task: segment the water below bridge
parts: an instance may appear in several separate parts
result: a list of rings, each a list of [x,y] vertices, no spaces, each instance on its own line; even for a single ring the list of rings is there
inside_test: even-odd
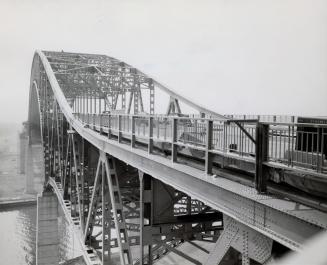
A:
[[[1,257],[0,264],[35,265],[35,255],[36,223],[36,205],[26,205],[24,206],[17,206],[4,209],[0,210],[0,218],[1,222],[0,231],[1,238],[0,243]]]
[[[31,205],[26,205],[2,208],[0,212],[0,221],[1,219],[0,233],[1,237],[0,242],[0,250],[1,256],[0,265],[10,264],[21,265],[35,265],[36,237],[36,204]],[[80,255],[76,238],[74,238],[73,234],[61,211],[59,218],[59,222],[60,244],[59,248],[60,252],[60,260],[65,261]]]
[[[22,127],[18,124],[0,124],[0,238],[0,255],[1,253],[0,265],[32,265],[36,264],[36,219],[37,215],[36,202],[30,202],[27,204],[13,203],[9,205],[5,203],[24,200],[32,200],[36,198],[36,194],[42,190],[43,179],[40,170],[34,165],[34,178],[31,180],[30,191],[26,191],[27,187],[26,175],[19,172],[19,131]],[[76,248],[77,244],[72,232],[64,215],[60,208],[59,211],[60,253],[60,259],[63,261],[68,260],[79,254]],[[36,147],[33,154],[37,160],[42,153]]]

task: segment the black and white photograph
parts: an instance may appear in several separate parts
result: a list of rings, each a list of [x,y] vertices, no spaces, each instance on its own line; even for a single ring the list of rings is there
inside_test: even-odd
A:
[[[327,265],[327,0],[49,0],[0,0],[0,265]]]

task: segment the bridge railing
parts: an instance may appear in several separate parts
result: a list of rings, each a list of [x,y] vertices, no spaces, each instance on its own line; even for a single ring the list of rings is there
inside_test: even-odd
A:
[[[172,136],[172,120],[165,117],[160,116],[158,117],[154,117],[153,122],[153,138],[158,141],[167,142],[171,142]]]
[[[327,125],[321,124],[297,123],[263,123],[265,128],[268,132],[269,137],[268,142],[267,161],[280,163],[289,167],[296,167],[314,170],[320,173],[326,173],[327,135]]]
[[[242,115],[236,114],[238,115],[233,115],[227,114],[225,116],[231,119],[242,119],[247,120],[252,119],[256,119],[260,122],[279,123],[296,123],[298,118],[297,116],[285,115]]]
[[[180,117],[176,116],[154,115],[153,116],[147,115],[103,114],[87,114],[75,113],[76,117],[93,129],[108,130],[108,133],[123,134],[128,136],[146,139],[150,138],[154,141],[159,142],[173,143],[177,146],[189,147],[196,150],[212,152],[243,156],[255,157],[255,143],[247,136],[250,135],[254,140],[256,136],[256,121],[240,120],[238,125],[232,121],[228,121],[219,119],[209,119],[192,116],[186,116]],[[210,129],[210,137],[208,137],[208,129]],[[176,139],[173,141],[174,131]]]
[[[241,156],[248,156],[255,157],[255,143],[241,130],[239,126],[234,123],[226,122],[213,122],[213,149],[216,150],[221,151],[225,153],[232,153],[237,154]],[[254,140],[256,138],[255,129],[256,131],[256,126],[254,122],[244,121],[241,125]]]
[[[200,118],[189,116],[180,117],[176,116],[152,115],[98,114],[87,114],[75,113],[76,117],[93,129],[108,132],[108,136],[113,135],[117,136],[119,142],[124,138],[129,138],[131,145],[135,147],[136,139],[148,145],[150,153],[154,143],[167,143],[165,149],[171,149],[171,156],[173,161],[177,161],[178,154],[185,148],[189,149],[191,154],[199,158],[204,158],[206,173],[212,173],[213,157],[218,156],[237,158],[244,158],[256,165],[256,175],[264,176],[262,166],[266,163],[285,166],[289,168],[296,168],[314,171],[326,174],[327,136],[327,125],[317,124],[262,122],[255,120],[227,120]]]

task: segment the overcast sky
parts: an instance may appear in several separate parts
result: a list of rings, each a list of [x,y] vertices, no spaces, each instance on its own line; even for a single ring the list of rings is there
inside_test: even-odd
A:
[[[152,1],[148,0],[86,1],[37,0],[33,1],[0,0],[0,121],[15,121],[20,122],[27,119],[28,95],[31,63],[35,49],[96,53],[106,54],[121,59],[155,77],[156,79],[197,102],[219,113],[327,115],[327,0],[218,0]]]

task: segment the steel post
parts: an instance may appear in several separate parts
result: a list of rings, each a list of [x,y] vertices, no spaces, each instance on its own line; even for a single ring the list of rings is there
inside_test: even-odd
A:
[[[259,193],[265,193],[267,190],[267,181],[268,176],[263,163],[267,161],[268,155],[268,150],[269,130],[269,126],[258,122],[257,124],[256,131],[256,164],[255,183],[255,187]]]

